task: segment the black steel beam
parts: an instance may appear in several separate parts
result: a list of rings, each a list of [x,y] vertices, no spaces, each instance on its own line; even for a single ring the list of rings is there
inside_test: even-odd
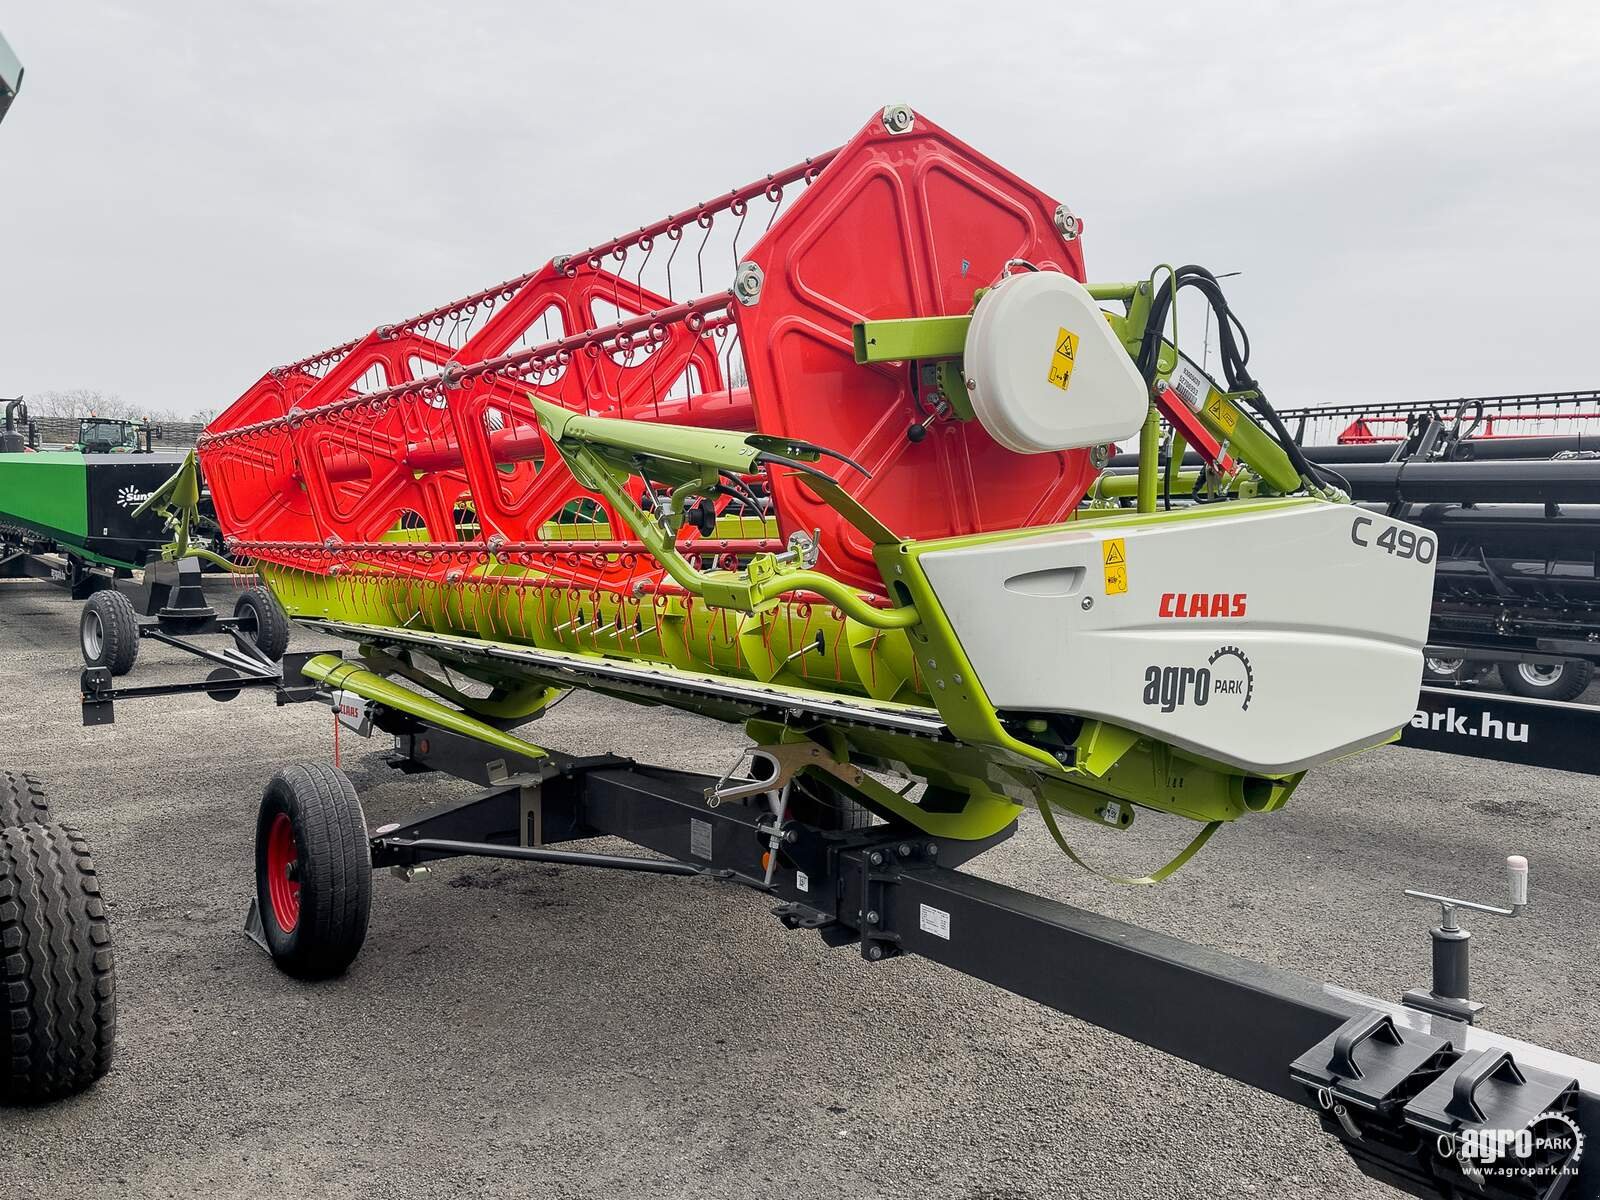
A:
[[[897,884],[887,890],[887,928],[898,934],[901,948],[1272,1094],[1303,1103],[1306,1096],[1289,1078],[1287,1065],[1358,1011],[1360,1006],[1306,979],[943,867],[914,866],[901,871]]]
[[[1600,776],[1600,707],[1538,700],[1452,688],[1422,688],[1414,721],[1401,732],[1400,746]]]
[[[1530,460],[1469,461],[1465,462],[1411,461],[1400,463],[1340,463],[1338,471],[1350,484],[1353,500],[1385,503],[1478,502],[1490,503],[1591,504],[1600,493],[1600,458],[1550,461]]]
[[[670,859],[656,859],[483,842],[427,838],[414,839],[384,837],[375,839],[383,848],[418,855],[419,861],[466,856],[496,858],[682,876],[705,874],[705,869]]]

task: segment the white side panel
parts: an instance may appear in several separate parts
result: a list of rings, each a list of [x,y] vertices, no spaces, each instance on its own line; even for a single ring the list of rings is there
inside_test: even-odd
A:
[[[1107,720],[1240,768],[1265,773],[1289,773],[1382,740],[1409,720],[1415,709],[1430,613],[1435,542],[1417,527],[1347,505],[1314,504],[1185,520],[1106,526],[1090,521],[1074,529],[973,547],[925,553],[920,560],[992,704],[1003,710],[1063,712]]]

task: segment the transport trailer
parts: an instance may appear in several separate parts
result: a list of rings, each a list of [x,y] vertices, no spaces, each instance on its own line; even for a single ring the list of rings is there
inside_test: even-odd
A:
[[[1600,1195],[1600,1156],[1581,1152],[1600,1135],[1600,1066],[1484,1030],[1469,991],[1468,936],[1458,918],[1468,911],[1520,914],[1528,900],[1526,867],[1513,857],[1505,905],[1420,894],[1443,905],[1444,916],[1431,933],[1433,978],[1393,1002],[1195,945],[981,878],[961,868],[983,853],[1002,852],[1014,823],[981,842],[939,838],[905,822],[879,820],[849,806],[802,761],[757,752],[739,777],[668,770],[609,755],[579,758],[534,749],[494,748],[449,727],[313,681],[299,671],[313,656],[291,655],[279,700],[329,704],[348,731],[394,739],[389,766],[408,773],[441,772],[483,789],[462,802],[368,830],[355,786],[343,772],[320,761],[281,770],[267,786],[257,825],[257,888],[246,930],[286,973],[309,980],[340,974],[364,946],[375,869],[414,879],[442,859],[478,857],[717,879],[749,891],[784,928],[882,964],[913,953],[1312,1110],[1365,1174],[1415,1196],[1571,1199]],[[568,844],[600,836],[618,837],[646,854],[573,850]],[[788,812],[777,821],[772,802],[777,786],[788,789]]]

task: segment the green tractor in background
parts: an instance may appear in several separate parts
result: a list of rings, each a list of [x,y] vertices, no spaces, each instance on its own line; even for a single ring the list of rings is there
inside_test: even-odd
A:
[[[138,421],[91,416],[79,418],[76,439],[67,449],[90,454],[121,453],[153,453],[153,441],[162,435],[161,427],[151,425],[148,418]]]

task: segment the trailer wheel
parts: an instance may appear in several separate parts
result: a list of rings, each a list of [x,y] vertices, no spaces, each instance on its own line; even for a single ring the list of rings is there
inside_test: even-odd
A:
[[[257,900],[267,945],[276,964],[288,974],[305,979],[329,978],[344,973],[363,945],[369,917],[372,867],[364,814],[354,788],[344,773],[324,763],[304,763],[280,770],[267,786],[259,812],[256,841]]]
[[[1590,685],[1594,672],[1593,663],[1582,659],[1567,659],[1558,664],[1516,663],[1502,663],[1499,668],[1500,676],[1507,690],[1519,696],[1557,701],[1570,701],[1582,694]]]
[[[41,781],[30,774],[23,772],[0,772],[0,828],[49,823],[49,809]]]
[[[256,585],[245,590],[236,601],[234,615],[238,620],[240,632],[250,641],[271,661],[280,661],[287,648],[290,636],[289,620],[280,603],[266,586]]]
[[[1464,658],[1442,658],[1429,656],[1424,658],[1424,683],[1452,684],[1461,683],[1466,672],[1467,663]]]
[[[38,1103],[85,1089],[106,1072],[112,1059],[115,1029],[115,971],[108,920],[88,842],[74,828],[56,824],[32,824],[0,829],[0,1028],[8,1035],[0,1044],[0,1104]]]
[[[125,675],[131,670],[137,658],[139,647],[138,623],[133,605],[125,595],[114,589],[106,589],[94,593],[85,601],[80,622],[80,643],[85,664],[94,667],[108,667],[114,676]]]

